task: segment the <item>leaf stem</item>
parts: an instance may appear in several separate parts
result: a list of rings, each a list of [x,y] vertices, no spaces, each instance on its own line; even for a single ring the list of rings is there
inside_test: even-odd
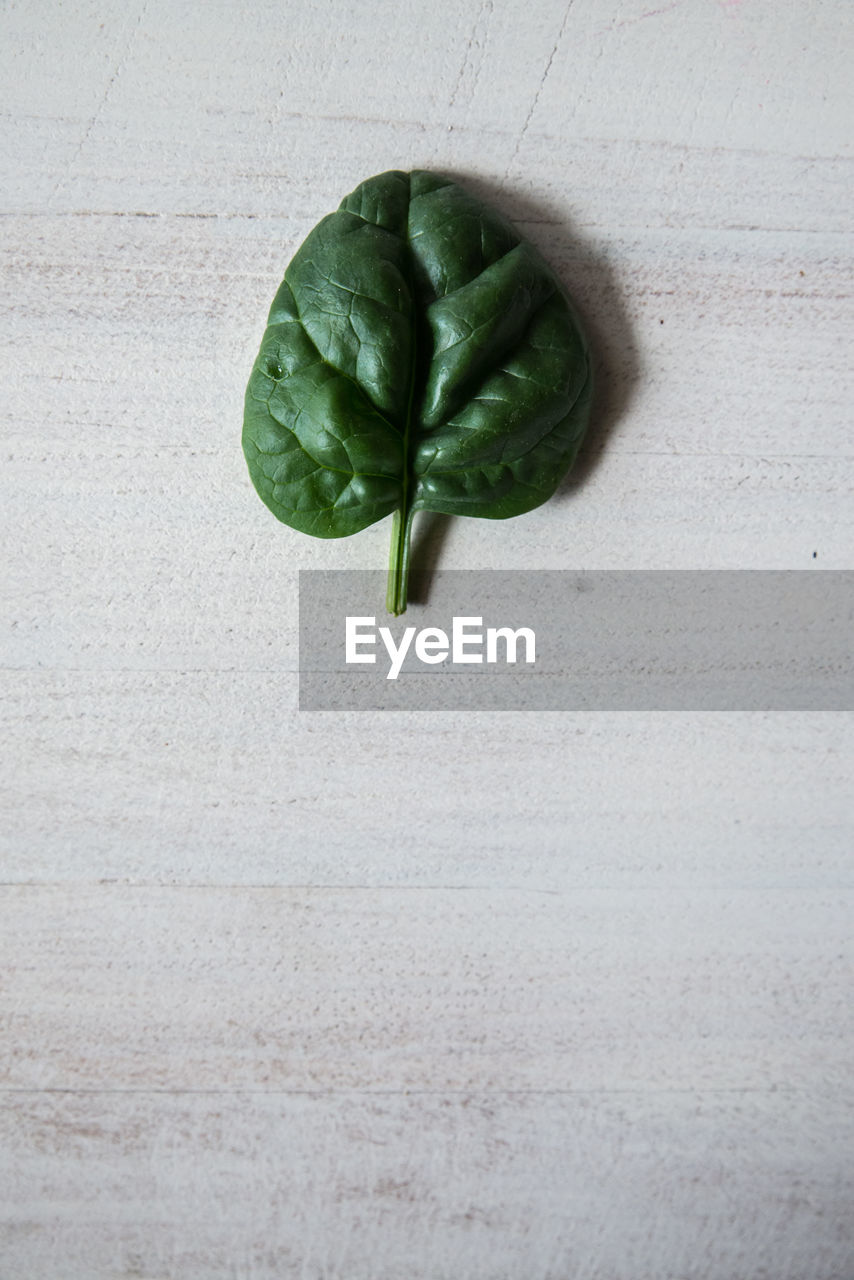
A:
[[[409,203],[407,217],[406,237],[408,257],[408,279],[410,306],[410,362],[406,414],[402,432],[403,465],[401,505],[394,513],[393,518],[386,603],[389,614],[398,616],[406,611],[410,554],[410,534],[414,512],[411,505],[410,486],[412,459],[412,422],[415,403],[416,381],[418,366],[418,330],[415,306],[415,280],[413,258],[408,224],[412,198],[412,173],[408,175],[409,189]]]
[[[402,509],[396,510],[393,517],[386,602],[388,612],[397,617],[406,611],[410,554],[410,535],[414,511],[410,508],[407,512]]]

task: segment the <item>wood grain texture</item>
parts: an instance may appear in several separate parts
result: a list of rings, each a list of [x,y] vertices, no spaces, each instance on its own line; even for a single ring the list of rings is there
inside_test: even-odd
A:
[[[0,945],[0,962],[15,995],[3,1011],[11,1036],[1,1078],[3,1087],[101,1090],[109,1088],[431,1091],[709,1089],[808,1089],[820,1070],[825,1094],[845,1083],[854,1046],[842,989],[851,915],[851,894],[820,890],[684,887],[650,877],[630,894],[608,887],[564,892],[495,888],[212,888],[72,886],[4,889],[10,927]]]
[[[311,540],[280,527],[253,495],[238,446],[244,385],[282,268],[312,225],[363,177],[390,167],[432,167],[458,177],[517,221],[570,286],[592,337],[600,386],[594,429],[575,476],[548,506],[510,523],[424,520],[418,554],[449,568],[852,568],[850,6],[743,0],[374,3],[70,3],[52,7],[29,0],[3,10],[0,65],[4,86],[0,260],[3,595],[0,712],[6,746],[0,801],[0,1280],[758,1280],[849,1280],[854,1273],[852,1146],[852,717],[839,715],[299,714],[296,569],[382,566],[388,553],[386,523],[337,544]]]
[[[2,706],[4,729],[17,750],[0,784],[10,814],[2,846],[6,882],[66,883],[119,880],[146,883],[506,886],[565,891],[611,885],[629,894],[649,876],[661,875],[663,885],[786,887],[850,888],[850,766],[854,745],[850,718],[833,714],[589,714],[479,713],[460,718],[447,713],[302,715],[296,711],[296,676],[271,672],[71,672],[6,674]],[[418,761],[426,736],[432,749],[429,765]]]
[[[826,1102],[807,1093],[713,1094],[685,1093],[396,1095],[158,1094],[19,1094],[3,1129],[18,1175],[18,1214],[8,1227],[5,1273],[79,1277],[267,1276],[406,1280],[413,1275],[514,1280],[520,1276],[657,1279],[664,1273],[699,1280],[709,1276],[761,1274],[761,1259],[773,1258],[779,1280],[846,1276],[847,1152]],[[750,1240],[755,1272],[746,1271],[743,1240]],[[816,1231],[818,1209],[827,1222]]]

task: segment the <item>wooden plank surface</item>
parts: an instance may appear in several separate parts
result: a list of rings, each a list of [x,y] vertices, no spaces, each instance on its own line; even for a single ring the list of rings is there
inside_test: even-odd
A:
[[[479,713],[460,718],[448,713],[302,715],[296,711],[296,676],[193,672],[71,672],[6,674],[2,722],[19,755],[9,761],[0,788],[10,818],[2,842],[6,883],[87,883],[106,881],[229,885],[501,885],[561,891],[611,885],[629,894],[653,875],[665,886],[823,887],[836,892],[850,886],[850,766],[854,740],[849,717],[830,714],[593,714]]]
[[[825,1095],[846,1081],[854,1045],[846,1020],[844,949],[850,933],[851,897],[833,890],[687,886],[678,891],[649,877],[630,894],[603,887],[564,892],[514,888],[240,887],[20,887],[6,890],[6,903],[20,923],[0,943],[0,959],[17,997],[9,1012],[10,1043],[1,1081],[10,1089],[203,1089],[489,1091],[760,1090],[809,1089],[820,1070]]]
[[[486,1095],[262,1094],[18,1094],[5,1130],[16,1167],[18,1214],[7,1229],[6,1273],[92,1277],[218,1275],[327,1277],[490,1276],[502,1280],[531,1275],[593,1280],[604,1275],[656,1280],[661,1276],[745,1275],[745,1241],[753,1259],[771,1258],[779,1280],[845,1275],[848,1153],[827,1100],[807,1094],[664,1092],[508,1094],[490,1090]],[[43,1205],[51,1205],[50,1222],[36,1216]]]
[[[549,505],[514,522],[424,521],[421,554],[450,568],[852,568],[850,5],[621,0],[328,3],[23,3],[3,10],[0,223],[4,598],[0,709],[6,747],[0,805],[0,1280],[757,1280],[849,1280],[852,1275],[852,717],[835,714],[312,714],[297,711],[297,568],[379,568],[388,554],[386,522],[338,544],[313,541],[279,527],[253,495],[238,446],[244,384],[282,268],[311,226],[362,178],[388,167],[431,167],[458,176],[520,223],[571,287],[592,338],[600,384],[595,427],[575,477]]]

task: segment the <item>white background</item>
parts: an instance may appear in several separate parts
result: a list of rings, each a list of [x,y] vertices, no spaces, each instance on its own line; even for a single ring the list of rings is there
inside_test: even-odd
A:
[[[574,294],[596,349],[600,390],[593,432],[573,482],[545,507],[514,521],[427,521],[420,554],[449,568],[854,568],[850,423],[850,4],[761,0],[436,0],[178,4],[25,1],[2,9],[2,377],[4,589],[2,712],[5,737],[0,908],[0,1277],[4,1280],[757,1280],[849,1280],[854,1273],[852,1146],[852,717],[840,714],[300,714],[297,709],[296,574],[299,567],[383,567],[389,522],[342,542],[315,541],[280,526],[253,493],[239,447],[244,387],[283,267],[311,227],[361,179],[389,167],[436,167],[499,205],[541,247]]]

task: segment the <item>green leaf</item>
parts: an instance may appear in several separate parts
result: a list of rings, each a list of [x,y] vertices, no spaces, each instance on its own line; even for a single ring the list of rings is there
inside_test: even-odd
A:
[[[247,388],[243,445],[252,480],[261,498],[281,521],[302,532],[328,538],[348,536],[393,513],[388,608],[394,614],[405,610],[411,521],[418,510],[501,519],[521,514],[547,501],[573,463],[588,422],[592,384],[589,351],[574,310],[559,280],[534,248],[503,217],[457,185],[427,171],[391,171],[366,180],[311,232],[285,271]]]

